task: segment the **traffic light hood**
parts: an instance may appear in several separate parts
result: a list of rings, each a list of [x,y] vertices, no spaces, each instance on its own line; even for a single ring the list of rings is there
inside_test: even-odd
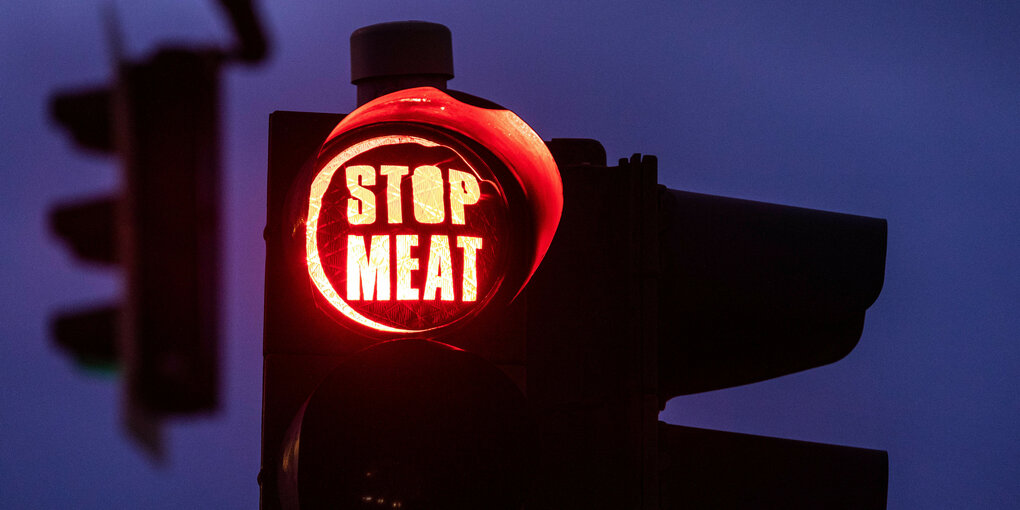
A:
[[[378,98],[363,105],[347,116],[334,128],[320,149],[320,158],[329,151],[332,142],[342,135],[355,129],[372,125],[392,122],[421,124],[442,128],[464,136],[484,147],[503,163],[516,180],[525,201],[532,243],[524,277],[513,294],[517,296],[537,269],[554,237],[563,210],[563,188],[558,168],[545,143],[529,125],[513,112],[485,100],[457,92],[448,93],[432,87],[420,87],[398,91]],[[510,183],[501,183],[505,188]]]

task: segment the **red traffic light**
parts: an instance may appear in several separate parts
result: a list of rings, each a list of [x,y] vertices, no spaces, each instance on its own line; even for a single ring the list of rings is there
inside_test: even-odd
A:
[[[562,208],[562,186],[555,162],[542,140],[514,113],[469,96],[459,95],[466,103],[434,88],[422,87],[393,93],[369,102],[342,120],[323,145],[303,197],[304,251],[309,276],[323,310],[343,324],[370,332],[394,335],[431,332],[452,325],[479,312],[492,301],[506,302],[516,296],[538,265],[552,239]]]

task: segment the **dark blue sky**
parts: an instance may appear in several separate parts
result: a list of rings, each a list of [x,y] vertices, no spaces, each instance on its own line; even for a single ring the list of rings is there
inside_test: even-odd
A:
[[[11,508],[256,508],[259,443],[267,114],[276,109],[347,112],[354,107],[354,88],[349,83],[348,35],[360,25],[419,18],[446,24],[453,31],[456,77],[450,86],[495,100],[513,109],[543,136],[599,138],[612,159],[640,152],[659,156],[661,182],[673,188],[888,218],[889,244],[884,291],[869,311],[863,339],[847,358],[833,365],[759,384],[671,400],[662,418],[674,423],[888,450],[890,459],[889,509],[1020,508],[1020,344],[1017,340],[1020,191],[1020,4],[1013,2],[778,2],[763,6],[741,2],[318,2],[262,1],[262,14],[276,44],[270,62],[256,69],[230,69],[224,79],[225,242],[224,409],[215,418],[176,422],[169,427],[169,460],[156,468],[121,434],[118,383],[77,370],[49,341],[47,318],[62,306],[114,297],[119,290],[115,271],[88,270],[75,263],[47,230],[46,212],[59,199],[117,189],[119,176],[112,161],[82,156],[46,117],[47,99],[54,89],[104,81],[112,75],[100,21],[101,1],[38,1],[0,3],[0,215],[0,301],[0,506]],[[129,55],[140,56],[166,40],[225,43],[228,32],[211,0],[118,1]]]

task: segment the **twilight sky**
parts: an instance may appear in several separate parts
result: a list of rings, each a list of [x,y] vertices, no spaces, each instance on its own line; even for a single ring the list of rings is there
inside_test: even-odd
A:
[[[753,385],[672,400],[661,418],[672,423],[887,450],[890,458],[889,509],[1020,508],[1020,344],[1018,340],[1020,236],[1020,4],[1012,2],[726,2],[560,2],[519,0],[514,2],[420,1],[324,2],[261,1],[259,6],[274,45],[270,61],[257,68],[230,67],[224,76],[224,406],[218,416],[170,423],[168,462],[156,467],[121,433],[119,383],[76,368],[49,340],[47,319],[60,308],[116,297],[118,273],[83,267],[48,233],[46,213],[58,200],[116,190],[119,178],[115,161],[89,156],[75,149],[47,116],[48,97],[54,90],[104,82],[112,75],[97,0],[0,3],[0,216],[0,302],[0,506],[11,508],[256,508],[258,495],[261,354],[267,119],[273,109],[350,112],[356,93],[349,81],[348,35],[358,27],[384,21],[419,19],[446,24],[453,32],[456,77],[449,86],[491,99],[514,110],[543,137],[582,137],[602,140],[611,161],[638,152],[659,156],[660,182],[673,188],[885,218],[890,222],[885,288],[870,310],[861,342],[847,358],[833,365]],[[117,1],[128,55],[140,57],[167,41],[227,45],[229,30],[211,0]]]

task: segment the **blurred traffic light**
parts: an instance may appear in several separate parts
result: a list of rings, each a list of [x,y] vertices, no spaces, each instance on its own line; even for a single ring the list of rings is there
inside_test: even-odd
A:
[[[239,35],[238,48],[230,50],[163,47],[144,60],[127,60],[122,56],[112,11],[107,15],[117,64],[115,78],[111,86],[54,94],[50,114],[82,149],[119,157],[122,179],[121,191],[115,196],[75,200],[54,208],[50,217],[51,229],[68,244],[76,258],[92,263],[122,267],[125,287],[120,302],[61,314],[52,321],[56,343],[88,366],[119,366],[125,375],[125,418],[129,431],[156,455],[161,453],[160,421],[167,416],[215,411],[219,402],[218,348],[219,324],[220,165],[219,90],[222,65],[234,59],[252,62],[262,59],[268,50],[250,1],[221,1]]]
[[[670,397],[758,381],[837,361],[860,339],[865,311],[877,297],[883,280],[886,226],[883,220],[675,191],[657,185],[657,159],[638,155],[608,167],[603,147],[595,140],[556,139],[544,144],[516,115],[490,102],[444,88],[453,68],[437,55],[424,55],[425,68],[376,63],[354,73],[362,106],[349,115],[276,111],[270,116],[261,484],[263,508],[373,507],[406,508],[884,508],[887,473],[885,452],[676,427],[658,422],[658,414]],[[383,58],[402,48],[448,48],[448,33],[432,24],[413,22],[365,27],[352,35],[352,63]]]
[[[219,139],[218,118],[220,62],[216,53],[178,49],[161,51],[147,61],[121,63],[115,86],[108,92],[57,95],[53,102],[53,116],[87,147],[98,148],[118,154],[123,172],[123,191],[119,196],[85,201],[55,208],[50,218],[53,229],[82,260],[123,266],[125,278],[125,294],[119,306],[62,315],[55,320],[55,332],[61,345],[77,345],[78,357],[100,356],[119,361],[127,377],[128,417],[159,416],[215,410],[218,399],[217,355],[219,271]]]

